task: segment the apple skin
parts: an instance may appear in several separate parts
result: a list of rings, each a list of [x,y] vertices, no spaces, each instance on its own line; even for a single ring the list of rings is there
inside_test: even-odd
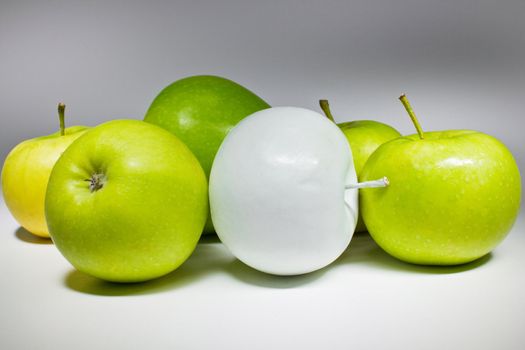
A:
[[[521,183],[519,169],[510,151],[499,141],[493,137],[479,132],[466,130],[452,130],[439,132],[425,132],[423,141],[416,135],[399,138],[382,145],[375,151],[364,166],[361,176],[364,181],[386,175],[391,184],[386,188],[363,189],[361,193],[363,217],[371,235],[378,245],[391,255],[405,262],[428,265],[453,265],[471,262],[487,254],[503,240],[511,229],[519,211],[521,195]]]
[[[59,157],[70,144],[89,129],[84,126],[65,127],[65,134],[61,136],[60,132],[24,141],[16,146],[7,156],[2,171],[2,189],[5,202],[10,211],[19,224],[28,231],[38,236],[48,238],[49,234],[45,218],[44,207],[46,189],[51,171]]]
[[[195,155],[201,164],[208,178],[212,164],[218,149],[228,132],[241,120],[254,112],[271,107],[267,103],[252,92],[240,85],[230,80],[216,76],[203,75],[188,77],[177,81],[163,89],[151,104],[145,116],[144,121],[160,126],[171,132],[183,141]],[[205,232],[214,232],[212,221],[210,216],[205,228]]]
[[[162,276],[174,270],[188,258],[197,244],[208,214],[207,180],[200,164],[188,148],[172,134],[159,127],[137,120],[116,120],[97,126],[74,142],[59,159],[52,171],[46,195],[45,211],[51,236],[56,246],[68,261],[78,270],[105,280],[117,282],[139,282]],[[95,173],[103,179],[102,187],[92,192],[90,186]]]
[[[298,107],[274,107],[253,114],[239,123],[228,135],[221,146],[214,162],[210,178],[210,200],[212,217],[219,237],[233,255],[249,266],[263,272],[278,275],[294,275],[308,273],[327,266],[345,251],[352,237],[357,219],[358,206],[356,189],[345,189],[345,185],[357,183],[357,178],[353,164],[351,150],[344,136],[334,123],[315,112]]]
[[[362,181],[361,174],[363,168],[370,155],[381,145],[386,142],[402,136],[397,130],[386,124],[377,121],[369,120],[355,120],[357,121],[345,122],[338,125],[346,137],[350,145],[352,151],[355,167],[359,181]],[[360,212],[355,232],[365,232],[367,229],[362,218],[362,214]]]

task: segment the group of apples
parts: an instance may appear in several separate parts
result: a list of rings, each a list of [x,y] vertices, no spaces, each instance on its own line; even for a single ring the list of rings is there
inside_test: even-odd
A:
[[[250,91],[232,81],[214,76],[193,76],[175,82],[161,91],[149,108],[143,120],[115,120],[90,128],[80,126],[64,128],[64,104],[59,104],[60,132],[25,141],[15,147],[6,158],[2,172],[2,186],[5,202],[18,223],[35,235],[51,238],[61,253],[77,269],[102,279],[119,282],[139,282],[162,276],[176,269],[192,254],[202,233],[216,233],[233,255],[251,267],[271,274],[290,275],[307,273],[327,266],[346,250],[354,232],[368,231],[379,246],[396,258],[411,263],[430,265],[452,265],[470,262],[487,254],[508,234],[519,212],[521,193],[520,173],[512,155],[502,143],[488,135],[467,129],[424,133],[405,95],[399,97],[416,127],[417,134],[402,137],[394,128],[376,121],[354,121],[336,125],[326,100],[319,101],[325,116],[311,110],[294,107],[272,107]]]

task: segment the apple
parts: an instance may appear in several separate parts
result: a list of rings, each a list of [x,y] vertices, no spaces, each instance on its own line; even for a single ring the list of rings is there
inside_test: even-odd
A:
[[[352,153],[344,135],[336,125],[316,112],[296,107],[276,107],[256,112],[239,123],[226,137],[215,158],[210,176],[210,205],[212,218],[219,238],[236,257],[253,268],[267,273],[279,275],[294,275],[308,273],[327,266],[345,251],[352,237],[356,223],[358,211],[357,178],[352,158]]]
[[[208,177],[216,153],[225,136],[242,119],[252,113],[270,107],[266,102],[247,89],[232,81],[221,77],[204,75],[188,77],[177,81],[163,89],[151,104],[145,116],[144,121],[160,126],[171,132],[183,141],[196,156]],[[214,232],[210,217],[205,228],[205,232]]]
[[[372,237],[386,252],[399,259],[410,263],[430,265],[451,265],[471,262],[487,254],[501,242],[512,228],[518,214],[521,195],[521,182],[518,167],[510,151],[496,138],[480,132],[469,130],[453,130],[424,133],[406,97],[402,95],[401,100],[413,121],[418,134],[399,138],[384,144],[375,151],[364,166],[362,173],[363,181],[384,175],[389,179],[389,187],[378,189],[364,189],[361,193],[362,215]]]
[[[354,164],[359,182],[361,180],[361,173],[365,163],[373,152],[381,145],[386,142],[402,136],[397,130],[387,124],[372,120],[358,120],[354,121],[337,124],[345,135],[350,145],[352,151]],[[335,120],[330,110],[328,100],[319,100],[320,106],[327,117],[335,123]],[[360,212],[356,228],[356,232],[365,232],[367,229]]]
[[[81,126],[74,126],[65,128],[65,105],[61,103],[58,106],[60,125],[60,130],[53,134],[24,141],[16,146],[7,156],[2,169],[2,189],[5,202],[11,213],[21,226],[33,234],[42,237],[49,237],[44,211],[45,194],[47,185],[52,168],[62,153],[69,145],[86,131],[89,127]]]
[[[59,250],[74,267],[81,271],[104,280],[119,282],[139,282],[162,276],[174,270],[188,258],[196,246],[208,214],[207,180],[199,162],[187,147],[177,138],[162,128],[138,120],[116,120],[97,126],[77,140],[65,151],[52,170],[46,195],[45,211],[51,237]]]

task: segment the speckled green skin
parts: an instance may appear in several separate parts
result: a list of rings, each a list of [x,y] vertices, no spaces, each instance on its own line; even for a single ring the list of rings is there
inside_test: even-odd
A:
[[[450,265],[466,263],[484,256],[503,240],[510,230],[518,214],[521,195],[521,183],[519,170],[513,156],[503,144],[493,137],[475,131],[454,130],[441,132],[427,132],[423,141],[416,135],[399,138],[382,145],[370,157],[361,174],[362,181],[376,179],[386,175],[391,184],[386,188],[367,189],[361,190],[363,217],[372,237],[385,251],[397,258],[410,263],[434,265]]]
[[[199,162],[186,146],[170,133],[159,127],[136,120],[117,120],[100,125],[74,141],[59,159],[52,171],[46,194],[45,211],[51,237],[59,250],[71,264],[79,270],[105,280],[120,282],[138,282],[158,277],[170,272],[184,262],[196,247],[208,214],[207,180]],[[89,180],[94,174],[101,174],[104,179],[102,189],[91,192]]]
[[[366,162],[372,153],[381,145],[386,142],[401,136],[397,130],[386,124],[380,122],[369,120],[359,120],[355,121],[342,123],[338,125],[345,135],[350,145],[352,151],[354,164],[359,181],[362,181],[360,174]],[[357,225],[355,231],[360,232],[368,231],[363,221],[360,208]]]
[[[210,173],[212,164],[219,147],[227,134],[240,120],[257,111],[271,107],[267,103],[250,91],[238,84],[227,79],[215,76],[193,76],[176,81],[160,92],[147,111],[144,121],[161,126],[181,139],[188,146],[198,159],[208,178]],[[205,228],[205,232],[214,232],[210,216]]]

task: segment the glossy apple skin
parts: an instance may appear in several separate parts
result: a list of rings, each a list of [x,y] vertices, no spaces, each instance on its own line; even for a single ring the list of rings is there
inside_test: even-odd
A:
[[[60,135],[60,132],[27,140],[17,145],[7,156],[2,171],[2,189],[5,202],[10,211],[19,224],[28,231],[38,236],[48,238],[49,234],[45,218],[44,207],[46,189],[51,171],[59,157],[70,144],[84,133],[88,128],[84,126],[74,126],[65,129],[65,135]]]
[[[47,190],[45,210],[51,236],[58,249],[73,266],[81,271],[105,280],[119,282],[140,282],[161,276],[174,270],[188,258],[196,246],[208,214],[207,181],[200,164],[188,148],[172,134],[159,127],[137,120],[117,120],[100,125],[81,137],[66,150],[53,169]],[[102,174],[105,180],[102,188],[92,192],[89,180],[93,174]]]
[[[201,164],[208,178],[213,161],[218,149],[228,132],[241,120],[254,112],[271,107],[266,102],[247,89],[232,81],[221,77],[205,75],[201,76],[193,76],[176,81],[161,91],[151,104],[145,116],[144,121],[160,126],[171,132],[183,141],[195,155]],[[205,228],[205,232],[214,232],[213,226],[210,217]]]
[[[398,259],[412,263],[430,265],[452,265],[470,262],[487,254],[502,241],[511,229],[518,214],[521,196],[521,183],[519,170],[511,153],[500,141],[486,134],[465,130],[452,130],[440,132],[426,132],[423,141],[416,135],[399,138],[380,146],[369,159],[362,172],[362,180],[369,180],[384,176],[390,180],[390,186],[380,189],[365,189],[361,191],[363,217],[373,239],[387,252]]]
[[[225,139],[215,159],[210,178],[210,199],[212,215],[218,236],[233,254],[247,265],[264,272],[279,275],[294,275],[308,273],[324,267],[334,261],[347,247],[352,237],[357,219],[357,189],[344,190],[347,184],[355,184],[357,180],[350,148],[344,136],[333,123],[316,112],[296,107],[274,107],[253,114],[238,124]]]
[[[402,136],[397,130],[386,124],[371,120],[359,120],[337,124],[345,135],[350,145],[352,151],[355,167],[359,181],[362,181],[361,174],[363,168],[370,155],[381,145],[386,142]],[[367,229],[362,218],[362,214],[360,212],[356,228],[356,232],[365,232]]]

